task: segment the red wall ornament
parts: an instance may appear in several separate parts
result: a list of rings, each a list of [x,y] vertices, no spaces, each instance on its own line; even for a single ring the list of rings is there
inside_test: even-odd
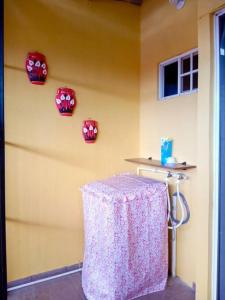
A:
[[[61,115],[66,116],[72,116],[74,108],[75,108],[76,104],[76,100],[75,91],[72,89],[64,87],[57,89],[56,99],[55,97],[55,99],[56,105]]]
[[[28,77],[32,84],[42,85],[45,83],[48,72],[48,68],[45,56],[42,54],[38,52],[29,52],[26,59],[26,69],[28,76]]]
[[[95,120],[84,120],[83,122],[82,131],[84,139],[86,143],[94,143],[97,137],[98,132],[97,123]]]

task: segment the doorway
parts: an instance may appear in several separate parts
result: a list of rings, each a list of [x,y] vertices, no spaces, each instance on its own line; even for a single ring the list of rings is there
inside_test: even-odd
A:
[[[216,48],[215,59],[216,62],[215,79],[216,84],[215,89],[216,93],[214,120],[215,118],[214,127],[214,162],[215,166],[214,173],[214,216],[213,237],[213,256],[212,258],[213,262],[212,277],[213,291],[212,300],[225,300],[225,222],[225,168],[224,170],[225,162],[225,85],[225,9],[216,14],[215,19],[215,50]]]

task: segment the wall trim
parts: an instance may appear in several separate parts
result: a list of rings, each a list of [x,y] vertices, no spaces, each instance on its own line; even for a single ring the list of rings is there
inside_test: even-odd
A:
[[[214,47],[215,51],[214,56],[215,63],[214,74],[214,99],[213,106],[214,110],[213,119],[213,178],[213,201],[212,232],[212,253],[211,274],[212,272],[211,281],[211,299],[216,300],[218,296],[218,262],[219,240],[219,184],[220,164],[219,166],[220,156],[219,150],[220,148],[220,103],[219,80],[220,65],[219,62],[219,17],[225,13],[225,9],[221,9],[214,14]]]
[[[212,221],[212,248],[211,277],[211,300],[217,300],[218,268],[218,237],[219,205],[219,201],[218,197],[219,191],[219,182],[218,178],[219,170],[219,133],[220,125],[219,102],[219,54],[218,56],[219,50],[219,34],[218,29],[219,27],[218,18],[221,12],[217,12],[214,16],[214,47],[215,51],[214,56],[215,63],[214,74],[214,91],[213,112],[214,110],[213,117],[213,198]]]
[[[8,283],[8,286],[7,291],[9,292],[13,291],[30,286],[34,285],[51,280],[69,275],[79,272],[81,272],[83,264],[79,262],[79,264],[68,266],[62,268],[49,271],[34,275],[21,279],[13,281]]]

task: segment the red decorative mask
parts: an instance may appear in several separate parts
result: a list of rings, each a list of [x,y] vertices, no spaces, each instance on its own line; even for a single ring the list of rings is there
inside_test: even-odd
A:
[[[48,67],[47,65],[45,56],[43,54],[36,52],[32,52],[34,53],[28,53],[26,60],[26,69],[28,76],[28,77],[32,84],[42,85],[45,83],[48,71]]]
[[[65,88],[59,88],[57,91],[56,97],[55,100],[57,107],[61,115],[66,116],[72,116],[73,111],[76,105],[76,99],[74,90],[69,88],[63,87]]]
[[[83,136],[86,143],[94,143],[97,137],[98,131],[97,126],[97,122],[94,120],[85,120],[84,122],[83,120],[83,125],[82,130]]]

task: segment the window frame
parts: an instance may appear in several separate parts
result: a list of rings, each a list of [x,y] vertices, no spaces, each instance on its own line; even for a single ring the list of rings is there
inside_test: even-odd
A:
[[[198,88],[194,89],[193,88],[193,74],[196,73],[198,74],[199,66],[197,69],[193,70],[193,57],[196,53],[199,57],[198,48],[195,48],[193,49],[175,57],[169,59],[160,63],[159,66],[159,100],[166,100],[175,97],[183,95],[186,95],[198,92]],[[164,87],[165,89],[164,80],[164,74],[165,66],[166,66],[171,64],[175,62],[179,63],[178,64],[178,93],[172,95],[166,96],[164,96]],[[181,86],[182,88],[181,81],[182,77],[186,76],[190,74],[190,90],[186,91],[181,91]],[[189,72],[181,73],[181,63],[183,58],[185,58],[186,57],[190,57],[190,70]]]

